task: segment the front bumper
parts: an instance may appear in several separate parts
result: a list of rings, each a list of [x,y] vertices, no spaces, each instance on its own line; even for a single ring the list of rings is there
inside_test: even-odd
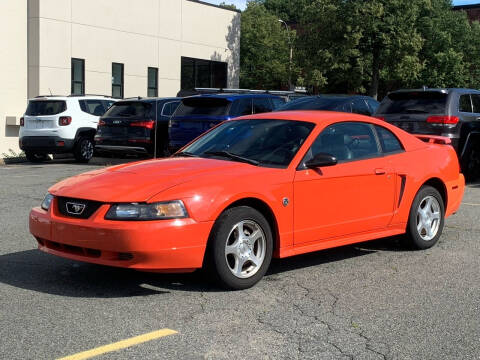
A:
[[[72,151],[75,145],[74,139],[67,139],[57,136],[24,136],[19,139],[19,145],[20,149],[37,153],[49,153],[54,154],[70,152]]]
[[[213,222],[197,222],[191,218],[185,219],[150,221],[112,221],[103,219],[110,205],[105,203],[88,219],[82,219],[66,217],[58,212],[55,198],[48,212],[38,207],[31,210],[29,218],[30,231],[37,240],[39,249],[44,252],[70,259],[104,265],[156,272],[187,272],[202,267],[207,241]]]

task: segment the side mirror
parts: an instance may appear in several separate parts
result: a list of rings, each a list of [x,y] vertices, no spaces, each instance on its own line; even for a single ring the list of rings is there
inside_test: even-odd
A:
[[[306,162],[305,161],[305,166],[308,168],[315,168],[322,167],[333,166],[337,164],[337,158],[330,154],[326,153],[319,153],[314,157]]]

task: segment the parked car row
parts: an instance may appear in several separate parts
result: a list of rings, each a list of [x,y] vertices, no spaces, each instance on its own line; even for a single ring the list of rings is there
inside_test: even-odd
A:
[[[101,154],[138,154],[164,157],[176,151],[221,122],[241,116],[276,111],[307,110],[323,110],[354,113],[373,116],[397,126],[410,133],[448,137],[456,151],[463,171],[467,178],[480,176],[480,91],[469,89],[423,89],[393,91],[388,94],[381,103],[368,96],[334,95],[302,96],[285,103],[286,97],[269,92],[261,93],[254,91],[208,92],[183,98],[136,98],[117,101],[106,96],[58,96],[38,97],[30,100],[24,116],[21,120],[20,145],[30,161],[42,161],[50,153],[73,153],[78,162],[86,162],[93,156],[94,150]]]

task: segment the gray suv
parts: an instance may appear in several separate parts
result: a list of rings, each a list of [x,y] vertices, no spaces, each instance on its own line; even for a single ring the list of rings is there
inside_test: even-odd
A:
[[[467,178],[471,180],[480,174],[480,91],[469,89],[448,88],[444,89],[435,89],[425,88],[421,89],[402,90],[391,92],[384,98],[376,112],[375,117],[382,119],[411,133],[445,136],[450,138],[453,146],[457,152],[463,172]]]

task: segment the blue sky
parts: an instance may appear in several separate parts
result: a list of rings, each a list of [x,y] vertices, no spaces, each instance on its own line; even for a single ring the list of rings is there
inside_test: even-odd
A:
[[[247,0],[203,0],[214,4],[218,4],[222,2],[223,1],[228,4],[232,4],[236,5],[236,7],[242,10],[245,8]],[[455,5],[462,5],[480,3],[480,0],[454,0],[453,3]]]

